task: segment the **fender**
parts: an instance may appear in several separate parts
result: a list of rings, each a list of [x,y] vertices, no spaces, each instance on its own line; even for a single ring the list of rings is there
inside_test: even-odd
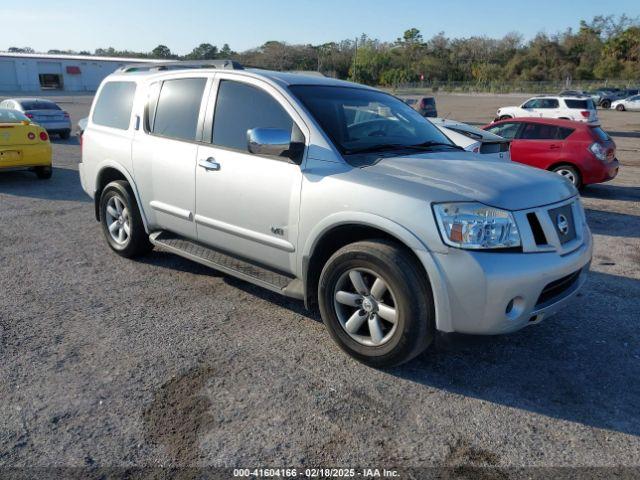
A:
[[[452,331],[450,307],[448,301],[446,282],[438,264],[433,257],[433,252],[427,247],[425,243],[404,227],[392,220],[375,214],[353,211],[345,211],[330,215],[314,226],[307,236],[307,240],[298,258],[298,270],[301,274],[303,285],[307,284],[307,272],[309,261],[320,239],[332,229],[341,225],[354,224],[366,226],[379,229],[396,238],[409,248],[413,250],[425,269],[430,280],[433,295],[436,314],[436,329],[444,331]]]
[[[137,187],[130,172],[121,164],[112,160],[108,159],[99,163],[96,168],[97,174],[94,178],[98,179],[105,168],[111,168],[120,172],[125,178],[129,184],[134,194],[141,216],[146,233],[149,234],[147,218],[143,208]],[[97,185],[94,183],[94,201],[97,206],[100,198],[97,198],[96,191]]]

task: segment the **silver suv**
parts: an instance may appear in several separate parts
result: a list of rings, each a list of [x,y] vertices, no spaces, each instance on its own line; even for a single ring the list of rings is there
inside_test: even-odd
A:
[[[399,364],[421,353],[439,331],[478,334],[508,333],[541,321],[565,305],[584,283],[592,254],[592,240],[577,192],[569,182],[554,174],[516,164],[488,160],[455,146],[444,134],[399,99],[373,88],[327,78],[245,69],[231,62],[210,62],[205,66],[174,64],[124,68],[105,79],[97,93],[83,139],[83,158],[80,169],[83,188],[95,201],[95,213],[110,247],[125,258],[143,254],[155,246],[282,294],[303,300],[309,309],[317,305],[328,331],[341,348],[362,362],[379,367]]]

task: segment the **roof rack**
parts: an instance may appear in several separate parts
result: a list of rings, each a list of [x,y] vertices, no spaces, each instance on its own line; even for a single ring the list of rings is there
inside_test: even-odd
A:
[[[116,70],[120,73],[146,72],[155,71],[180,70],[185,69],[201,69],[208,68],[232,70],[243,70],[244,68],[240,63],[230,60],[204,60],[200,61],[176,61],[152,63],[142,63],[126,65]]]

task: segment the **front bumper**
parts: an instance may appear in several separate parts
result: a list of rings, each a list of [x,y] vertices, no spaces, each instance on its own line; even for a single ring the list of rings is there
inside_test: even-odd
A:
[[[483,252],[450,248],[448,253],[424,252],[419,253],[431,281],[436,310],[436,326],[440,331],[487,335],[508,333],[539,322],[560,310],[576,295],[586,280],[592,255],[592,236],[585,225],[581,245],[570,253],[562,254],[555,252],[523,253]],[[568,277],[568,282],[555,289],[550,287]]]

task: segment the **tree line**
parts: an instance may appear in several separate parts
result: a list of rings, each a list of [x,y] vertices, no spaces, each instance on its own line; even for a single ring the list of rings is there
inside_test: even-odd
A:
[[[164,45],[159,45],[150,52],[137,52],[107,48],[96,49],[93,53],[51,50],[47,53],[73,53],[101,56],[187,60],[203,60],[229,58],[248,66],[276,70],[320,71],[326,75],[373,85],[392,86],[413,82],[493,82],[588,80],[617,80],[640,81],[640,21],[623,15],[618,17],[610,16],[596,16],[590,21],[581,21],[577,30],[570,29],[554,35],[540,33],[526,43],[520,34],[513,32],[497,39],[480,36],[464,38],[448,38],[443,31],[426,40],[417,28],[408,29],[394,42],[385,42],[363,35],[358,38],[316,45],[298,45],[277,41],[270,41],[259,47],[241,52],[234,52],[227,43],[220,48],[208,43],[201,44],[186,55],[177,55]],[[9,51],[33,52],[33,49],[12,47]]]

